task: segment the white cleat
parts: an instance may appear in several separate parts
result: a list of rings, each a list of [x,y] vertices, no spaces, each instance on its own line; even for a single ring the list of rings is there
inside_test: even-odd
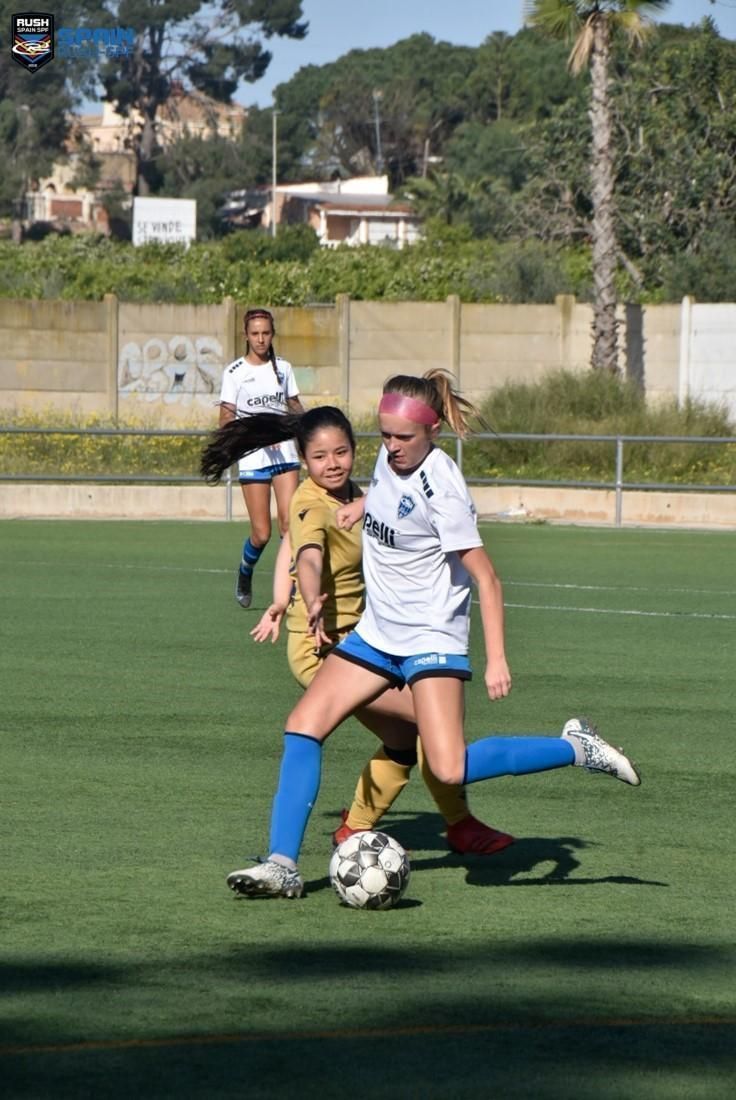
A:
[[[636,767],[620,749],[616,749],[600,737],[595,727],[584,718],[572,718],[565,723],[561,736],[570,742],[575,752],[575,765],[583,767],[591,771],[603,772],[631,785],[638,786],[641,782],[640,775]]]
[[[261,897],[266,896],[294,898],[302,897],[304,890],[304,883],[298,871],[273,860],[268,859],[249,868],[234,871],[227,876],[227,884],[234,892],[247,897]]]

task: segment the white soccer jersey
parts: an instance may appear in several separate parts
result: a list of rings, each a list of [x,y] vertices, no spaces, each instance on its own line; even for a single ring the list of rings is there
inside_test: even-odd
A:
[[[235,406],[237,416],[241,417],[260,412],[273,412],[284,413],[288,410],[287,399],[298,396],[299,392],[291,364],[277,355],[276,362],[278,380],[270,362],[258,365],[250,364],[243,356],[225,367],[222,382],[220,401]],[[295,443],[291,440],[260,449],[239,460],[240,472],[251,471],[281,463],[299,463],[299,458]]]
[[[366,583],[366,609],[356,628],[366,642],[385,652],[404,657],[429,652],[467,654],[472,580],[455,551],[482,546],[474,506],[463,478],[455,463],[440,448],[433,448],[421,466],[407,477],[398,476],[389,466],[386,449],[381,447],[366,500],[363,528],[363,567]]]

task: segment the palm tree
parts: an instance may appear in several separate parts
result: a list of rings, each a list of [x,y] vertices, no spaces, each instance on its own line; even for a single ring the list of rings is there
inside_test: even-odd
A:
[[[524,8],[525,22],[556,38],[564,38],[573,44],[567,64],[575,76],[589,66],[591,74],[590,116],[592,136],[590,167],[592,215],[591,229],[594,300],[592,367],[617,372],[617,331],[615,278],[618,252],[614,216],[614,150],[609,69],[613,34],[622,30],[631,47],[639,46],[652,26],[649,15],[666,7],[670,0],[525,0]]]

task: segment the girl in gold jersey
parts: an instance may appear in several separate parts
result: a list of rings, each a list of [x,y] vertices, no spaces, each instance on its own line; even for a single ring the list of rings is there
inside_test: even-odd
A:
[[[351,478],[356,443],[350,422],[339,409],[324,405],[293,419],[296,442],[308,474],[290,501],[289,530],[279,550],[274,578],[274,601],[251,633],[256,641],[276,641],[285,614],[288,634],[287,652],[290,669],[303,688],[308,686],[331,649],[354,628],[363,611],[365,586],[361,566],[362,553],[360,524],[348,529],[340,525],[339,510],[363,494]],[[337,844],[355,831],[374,828],[404,788],[417,761],[417,733],[410,689],[391,689],[356,711],[355,716],[383,742],[364,769],[357,784],[353,803],[333,837]],[[422,775],[446,823],[448,845],[457,853],[492,854],[511,844],[514,838],[480,822],[469,813],[463,786],[446,784],[436,779],[422,758]],[[238,456],[237,426],[232,425],[205,451],[211,465],[202,470],[212,480]]]

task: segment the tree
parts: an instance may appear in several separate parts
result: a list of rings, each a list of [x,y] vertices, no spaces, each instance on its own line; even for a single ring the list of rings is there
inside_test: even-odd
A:
[[[617,372],[616,272],[618,263],[618,249],[614,217],[614,184],[615,178],[613,128],[611,104],[610,74],[612,39],[616,31],[622,31],[631,47],[640,44],[650,26],[647,13],[667,6],[668,0],[527,0],[526,8],[529,23],[553,37],[564,38],[573,43],[568,62],[572,74],[578,74],[589,67],[591,76],[590,107],[591,136],[590,173],[592,214],[591,223],[592,258],[594,289],[592,367]]]
[[[335,174],[350,175],[375,172],[378,160],[376,114],[377,105],[383,165],[394,187],[411,176],[420,175],[464,116],[459,97],[475,51],[435,40],[428,34],[416,34],[385,49],[353,50],[326,67],[309,66],[299,71],[292,80],[276,88],[276,98],[285,132],[292,115],[302,120],[293,130],[303,143],[303,162],[321,179]]]
[[[22,223],[25,213],[22,207],[25,195],[32,187],[33,181],[49,173],[54,162],[64,153],[70,126],[69,111],[86,90],[85,81],[91,82],[91,77],[82,70],[55,60],[32,75],[14,61],[4,32],[0,62],[0,158],[3,166],[0,175],[0,217],[12,219],[14,239],[20,240]],[[80,23],[90,6],[82,0],[64,0],[53,8],[58,25]],[[0,23],[5,31],[11,27],[11,15],[23,8],[14,0],[0,0]]]
[[[736,117],[732,106],[736,101],[736,44],[720,38],[711,20],[705,19],[696,30],[685,31],[665,27],[630,71],[630,78],[618,88],[614,103],[615,121],[618,134],[617,201],[620,245],[649,285],[658,285],[663,273],[663,256],[687,260],[682,269],[690,273],[698,267],[698,255],[721,255],[718,240],[733,239],[732,225],[736,211]]]
[[[108,62],[101,73],[107,98],[119,113],[133,122],[131,145],[136,158],[138,195],[148,194],[160,180],[156,160],[159,150],[155,125],[159,110],[178,89],[195,89],[220,102],[229,103],[241,80],[253,82],[265,73],[272,56],[256,35],[269,39],[275,35],[301,39],[307,34],[308,24],[299,21],[302,14],[301,0],[215,0],[214,4],[200,0],[106,0],[102,6],[108,23],[137,29],[136,41],[131,55]]]
[[[197,200],[197,240],[207,239],[219,235],[223,232],[222,222],[218,213],[226,193],[244,187],[242,164],[237,144],[223,137],[215,136],[207,138],[185,135],[167,149],[160,159],[159,165],[164,193],[170,197],[189,198]]]

